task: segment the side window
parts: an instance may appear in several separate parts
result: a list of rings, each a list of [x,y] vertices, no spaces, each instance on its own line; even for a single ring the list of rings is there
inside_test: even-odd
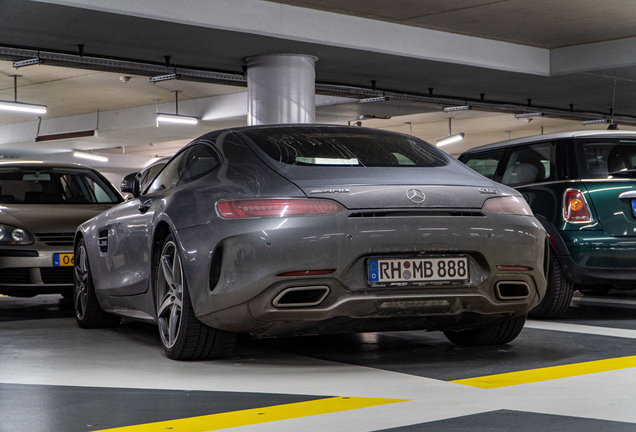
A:
[[[195,147],[192,147],[179,154],[171,160],[154,180],[148,188],[145,194],[150,194],[161,190],[168,189],[176,186],[184,173],[186,169],[186,162]]]
[[[495,151],[474,155],[470,155],[461,159],[462,162],[478,173],[490,179],[494,179],[499,161],[503,158],[504,150]]]
[[[186,166],[186,170],[183,175],[179,184],[185,184],[199,179],[210,173],[212,171],[220,164],[217,156],[213,149],[206,145],[198,145],[193,147],[194,150],[188,155]]]
[[[554,156],[555,152],[553,143],[540,143],[532,145],[516,147],[511,150],[507,165],[503,176],[502,183],[507,185],[512,186],[544,182],[554,179]]]

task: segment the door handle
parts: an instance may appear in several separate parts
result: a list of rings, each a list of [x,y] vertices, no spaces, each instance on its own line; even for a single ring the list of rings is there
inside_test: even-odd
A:
[[[150,209],[152,202],[151,200],[145,200],[140,206],[139,204],[138,211],[141,213],[145,213]]]

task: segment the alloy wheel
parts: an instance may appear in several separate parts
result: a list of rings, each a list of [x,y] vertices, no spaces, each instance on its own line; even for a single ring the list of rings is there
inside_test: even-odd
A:
[[[89,274],[87,262],[87,256],[85,247],[82,245],[78,248],[75,260],[74,276],[75,276],[74,298],[75,312],[78,319],[82,320],[84,317],[86,312],[88,299],[88,280]]]
[[[157,313],[159,329],[162,342],[166,348],[171,348],[175,345],[181,325],[182,309],[184,286],[183,270],[181,260],[176,245],[173,241],[169,241],[164,244],[161,254],[157,282]]]

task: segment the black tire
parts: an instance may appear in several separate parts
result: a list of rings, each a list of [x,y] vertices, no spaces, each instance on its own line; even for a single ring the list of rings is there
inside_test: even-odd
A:
[[[155,292],[157,320],[161,342],[168,357],[175,360],[187,360],[220,358],[229,355],[235,344],[237,337],[236,333],[215,329],[204,324],[195,317],[184,275],[180,253],[173,236],[169,235],[164,241],[155,268]]]
[[[573,285],[567,278],[564,273],[556,255],[550,250],[548,277],[547,287],[545,296],[539,304],[527,315],[531,318],[536,319],[551,319],[556,318],[563,314],[567,309],[571,302],[574,290]]]
[[[98,302],[96,297],[90,265],[87,253],[85,240],[81,238],[75,251],[73,299],[76,320],[79,326],[86,329],[99,328],[107,328],[116,327],[121,321],[121,316],[112,315],[103,311]]]
[[[578,291],[582,294],[588,296],[603,296],[608,294],[611,289],[611,288],[602,287],[600,288],[579,288]]]
[[[509,319],[486,326],[468,330],[460,331],[444,331],[445,336],[453,343],[460,346],[468,347],[472,346],[501,345],[506,344],[512,341],[519,335],[522,330],[526,320],[526,315]]]

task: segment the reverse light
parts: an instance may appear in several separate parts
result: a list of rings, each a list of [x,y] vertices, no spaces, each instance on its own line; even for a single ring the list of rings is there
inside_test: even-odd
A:
[[[331,200],[319,199],[243,199],[241,200],[229,200],[216,202],[217,210],[220,217],[227,219],[256,218],[274,218],[307,216],[315,216],[335,214],[345,210],[343,206]]]
[[[0,225],[0,245],[28,245],[33,243],[34,241],[32,234],[27,231],[23,229],[14,227],[9,225]]]
[[[563,209],[563,217],[566,222],[577,223],[588,223],[592,221],[591,212],[588,204],[582,192],[577,189],[569,189],[564,192]]]
[[[494,197],[486,200],[483,206],[483,210],[493,213],[515,215],[526,215],[530,216],[533,214],[527,202],[522,197],[512,196],[506,196],[504,197]]]

